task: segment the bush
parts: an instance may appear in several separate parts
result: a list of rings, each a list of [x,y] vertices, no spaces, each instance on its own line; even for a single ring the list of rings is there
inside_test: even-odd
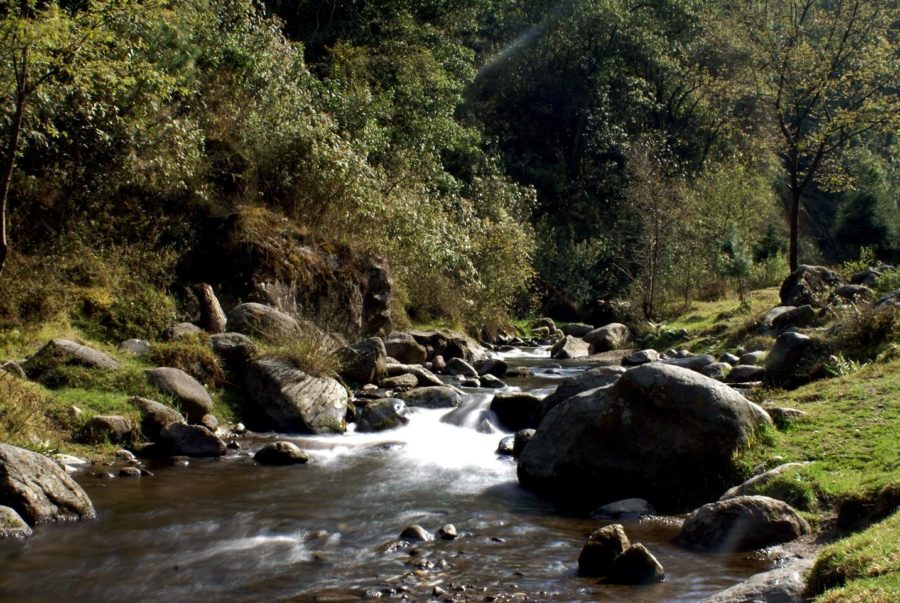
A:
[[[0,370],[0,441],[31,449],[42,447],[41,438],[45,437],[49,430],[49,424],[44,412],[44,397],[39,387]]]
[[[866,306],[862,307],[850,306],[844,309],[837,322],[829,332],[829,343],[847,359],[862,362],[873,360],[893,344],[900,344],[900,308],[890,305],[880,307]]]
[[[341,363],[336,353],[339,346],[332,337],[312,327],[308,327],[302,336],[277,344],[260,348],[256,357],[273,357],[287,362],[299,369],[314,376],[325,377],[336,377],[341,367]]]

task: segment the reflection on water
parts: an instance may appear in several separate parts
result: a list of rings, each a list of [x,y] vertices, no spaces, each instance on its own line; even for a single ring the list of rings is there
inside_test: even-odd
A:
[[[406,427],[386,433],[291,439],[311,451],[313,462],[305,467],[255,467],[247,452],[216,461],[193,461],[187,466],[156,467],[152,479],[104,481],[84,475],[79,478],[94,502],[99,516],[95,522],[42,527],[26,542],[0,542],[0,600],[28,602],[61,601],[243,601],[314,600],[315,593],[329,593],[329,600],[358,600],[368,590],[408,583],[411,600],[427,600],[434,584],[474,584],[478,601],[486,594],[526,593],[534,600],[583,601],[696,601],[765,568],[763,563],[738,556],[698,555],[670,545],[678,527],[669,522],[654,520],[624,522],[631,540],[646,544],[668,571],[666,583],[641,588],[604,586],[575,575],[578,554],[586,535],[606,522],[568,514],[518,487],[513,463],[494,454],[501,433],[483,433],[471,428],[491,419],[488,407],[492,394],[480,392],[448,423],[445,410],[417,410]],[[401,530],[414,522],[433,532],[450,522],[461,532],[458,541],[426,543],[410,549],[389,549]],[[511,381],[517,388],[545,395],[560,377],[539,369],[534,377]],[[511,358],[509,363],[537,368],[548,363],[545,349],[540,356]],[[252,440],[251,450],[277,436],[270,434]],[[563,373],[578,372],[579,367],[564,367]]]

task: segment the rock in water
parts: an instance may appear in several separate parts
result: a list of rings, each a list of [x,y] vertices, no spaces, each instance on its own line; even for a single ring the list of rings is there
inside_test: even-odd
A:
[[[680,508],[719,497],[723,483],[733,480],[738,472],[734,454],[749,442],[757,429],[772,422],[765,411],[728,386],[689,370],[658,363],[651,363],[629,370],[613,385],[592,390],[559,404],[545,417],[533,438],[523,451],[518,464],[519,481],[525,487],[589,506],[625,498],[645,498],[662,510]]]
[[[594,330],[585,335],[584,340],[590,344],[590,354],[595,354],[618,349],[624,346],[629,340],[631,335],[628,327],[620,323],[611,323]]]
[[[31,526],[50,522],[76,520],[96,517],[91,501],[79,485],[66,474],[65,470],[52,460],[42,455],[6,444],[0,444],[0,505],[7,506],[13,509]]]
[[[297,368],[285,360],[269,357],[250,363],[245,381],[249,404],[253,406],[269,428],[288,433],[309,432],[320,434],[329,433],[343,433],[346,428],[345,419],[349,397],[345,388],[334,379],[325,377],[314,377]]]
[[[419,525],[414,524],[405,528],[400,535],[400,539],[406,541],[413,541],[428,542],[434,540],[434,536]]]
[[[435,386],[433,387],[421,387],[398,394],[397,397],[405,402],[408,407],[433,408],[454,408],[461,404],[465,394],[460,390],[454,387],[448,386]]]
[[[796,559],[779,568],[756,575],[744,582],[703,600],[702,603],[803,603],[807,578],[811,571],[814,563],[814,559]]]
[[[677,540],[679,544],[694,549],[730,552],[754,550],[790,541],[810,532],[810,526],[791,506],[781,501],[763,496],[740,496],[703,505],[687,517]]]
[[[310,458],[308,454],[291,442],[284,441],[280,441],[264,445],[253,457],[256,462],[263,465],[274,465],[279,466],[301,464],[309,463]]]
[[[167,367],[161,367],[145,371],[146,376],[152,385],[162,392],[170,394],[176,398],[187,415],[189,423],[198,423],[202,417],[212,410],[213,402],[208,392],[198,381],[180,369]]]
[[[582,339],[567,335],[555,344],[551,349],[551,358],[556,359],[572,359],[587,356],[589,352],[589,345]]]
[[[383,338],[384,347],[388,356],[397,360],[403,364],[424,364],[427,359],[427,351],[425,347],[421,345],[408,333],[393,333]]]
[[[158,441],[163,451],[172,456],[209,457],[217,457],[226,455],[226,443],[203,427],[196,425],[188,425],[181,423],[172,423],[160,431]]]
[[[613,524],[597,530],[591,534],[583,547],[578,559],[579,575],[596,577],[608,575],[616,558],[629,548],[630,542],[621,524]]]
[[[24,538],[32,535],[32,530],[16,511],[10,507],[0,506],[0,539],[11,538]]]
[[[491,403],[490,408],[497,416],[498,421],[507,429],[511,431],[518,431],[532,426],[536,412],[542,400],[533,394],[518,392],[501,392],[496,394]]]
[[[409,422],[405,401],[395,398],[386,398],[370,402],[360,409],[357,421],[357,432],[374,432],[397,428]]]
[[[650,584],[663,581],[666,577],[663,567],[655,557],[641,544],[637,543],[630,546],[621,554],[616,557],[607,576],[607,582],[614,584],[635,585]]]
[[[376,337],[372,337],[354,345],[342,348],[338,351],[338,355],[342,362],[341,375],[344,379],[360,384],[376,383],[386,375],[386,361],[387,355],[382,340]]]
[[[535,421],[538,425],[544,417],[558,404],[573,397],[577,394],[615,383],[627,370],[622,366],[601,366],[564,379],[560,382],[555,391],[542,400],[536,414]]]
[[[170,407],[155,401],[138,397],[133,397],[129,399],[129,403],[139,409],[142,415],[141,424],[141,430],[144,436],[151,441],[156,441],[160,431],[170,424],[175,423],[184,423],[184,419],[179,412]]]

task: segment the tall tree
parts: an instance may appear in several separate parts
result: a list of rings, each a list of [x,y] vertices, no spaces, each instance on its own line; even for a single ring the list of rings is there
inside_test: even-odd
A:
[[[799,263],[799,228],[802,198],[814,183],[831,188],[841,188],[849,183],[837,168],[841,153],[862,136],[874,131],[886,131],[900,123],[900,84],[897,77],[900,67],[897,24],[898,4],[896,0],[746,0],[741,7],[749,61],[754,67],[756,92],[766,107],[776,130],[777,152],[785,173],[790,231],[790,268],[795,271]]]

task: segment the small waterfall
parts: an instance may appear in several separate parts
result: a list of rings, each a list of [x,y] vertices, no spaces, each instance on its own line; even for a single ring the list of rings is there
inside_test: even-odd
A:
[[[478,393],[469,395],[460,406],[449,412],[441,418],[441,422],[465,428],[472,429],[480,433],[490,434],[498,432],[496,415],[490,409],[490,405],[493,398],[493,393]]]

